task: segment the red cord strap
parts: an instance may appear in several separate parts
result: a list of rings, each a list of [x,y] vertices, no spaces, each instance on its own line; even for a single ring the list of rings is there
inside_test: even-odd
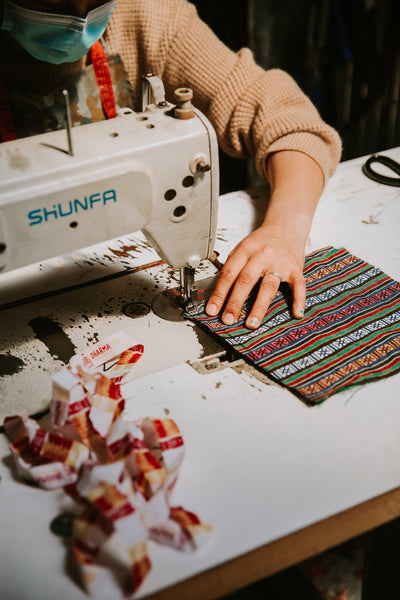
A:
[[[103,108],[108,119],[116,117],[116,105],[110,71],[105,51],[100,41],[97,41],[90,49],[91,58],[98,87]]]

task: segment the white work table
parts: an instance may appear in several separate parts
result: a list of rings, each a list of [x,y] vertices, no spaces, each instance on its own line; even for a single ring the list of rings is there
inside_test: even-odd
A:
[[[127,305],[139,302],[145,313],[154,294],[178,283],[140,236],[136,242],[131,237],[107,246],[108,259],[102,259],[100,249],[76,254],[70,265],[60,260],[1,279],[0,303],[10,304],[0,312],[0,352],[10,357],[10,372],[0,377],[0,398],[11,397],[17,414],[30,400],[34,413],[45,409],[49,401],[52,374],[63,367],[62,350],[46,336],[35,335],[31,323],[53,323],[77,351],[122,328],[146,346],[144,356],[136,366],[136,378],[124,386],[127,417],[153,416],[174,418],[181,430],[187,447],[174,496],[175,503],[195,512],[215,529],[211,540],[200,550],[190,556],[150,542],[151,571],[136,598],[211,600],[399,516],[400,504],[400,374],[335,395],[317,407],[308,407],[284,387],[265,381],[242,364],[201,375],[189,363],[216,347],[190,322],[164,322],[151,312],[135,319],[126,315]],[[68,573],[66,544],[50,532],[49,523],[72,503],[63,491],[45,492],[20,481],[14,473],[4,434],[0,436],[0,597],[5,600],[79,600],[87,597]],[[400,190],[370,181],[361,173],[362,158],[341,164],[320,201],[309,240],[308,251],[329,245],[341,246],[382,269],[394,279],[400,279]],[[221,197],[217,248],[222,262],[233,245],[260,220],[266,197],[262,189],[250,193],[238,192]],[[69,289],[61,293],[46,293],[60,281]],[[198,278],[214,273],[214,266],[203,266]],[[37,298],[27,303],[17,303],[26,293]],[[400,161],[400,148],[386,153]],[[103,277],[102,281],[78,287],[95,277]]]

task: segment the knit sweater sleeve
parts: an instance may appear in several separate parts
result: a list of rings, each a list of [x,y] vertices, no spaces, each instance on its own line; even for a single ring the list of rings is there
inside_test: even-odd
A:
[[[259,175],[267,180],[266,159],[270,153],[282,150],[296,150],[306,153],[320,165],[326,179],[332,174],[340,158],[341,145],[339,135],[322,120],[314,106],[288,74],[278,69],[264,70],[255,63],[250,49],[243,49],[236,54],[228,49],[200,19],[193,4],[185,0],[134,0],[136,35],[142,43],[136,37],[137,53],[142,67],[162,77],[169,99],[176,87],[186,86],[193,89],[196,106],[205,113],[215,128],[220,146],[228,154],[235,157],[253,156]]]

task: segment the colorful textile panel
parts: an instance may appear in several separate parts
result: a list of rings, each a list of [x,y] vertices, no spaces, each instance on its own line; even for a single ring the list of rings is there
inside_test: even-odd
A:
[[[187,312],[186,316],[193,319],[236,350],[251,363],[288,388],[310,404],[319,403],[331,395],[348,387],[391,375],[400,370],[400,283],[393,280],[379,269],[351,254],[346,249],[329,247],[314,252],[306,257],[304,271],[307,289],[306,311],[303,320],[294,319],[291,315],[290,303],[285,292],[286,285],[281,286],[258,330],[248,330],[244,324],[256,290],[252,293],[241,312],[240,319],[232,326],[223,325],[218,317],[208,317],[205,313],[203,304]]]

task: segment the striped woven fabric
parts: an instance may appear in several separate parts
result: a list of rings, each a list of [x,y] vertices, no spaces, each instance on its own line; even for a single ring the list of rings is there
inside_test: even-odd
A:
[[[329,247],[314,252],[306,257],[304,271],[307,289],[306,309],[304,318],[300,320],[292,318],[283,285],[275,297],[267,314],[257,330],[250,330],[243,326],[252,300],[251,295],[241,312],[239,321],[232,326],[223,325],[217,317],[208,317],[204,311],[204,303],[185,314],[194,320],[230,345],[250,362],[311,404],[319,403],[334,393],[352,386],[390,375],[400,370],[400,283],[393,280],[379,269],[351,254],[346,249]]]

